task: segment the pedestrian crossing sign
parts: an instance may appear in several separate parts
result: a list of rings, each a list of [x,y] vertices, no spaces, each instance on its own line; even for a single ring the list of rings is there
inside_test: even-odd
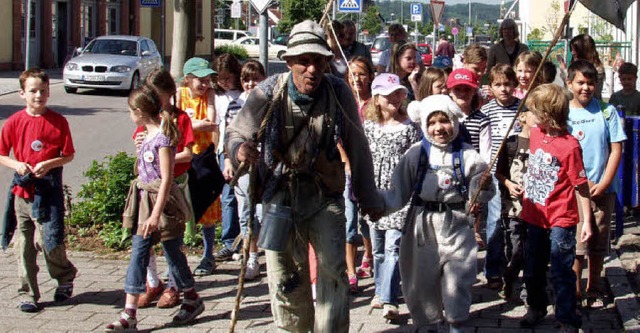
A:
[[[341,12],[357,13],[362,12],[362,0],[336,0],[338,3],[338,11]]]

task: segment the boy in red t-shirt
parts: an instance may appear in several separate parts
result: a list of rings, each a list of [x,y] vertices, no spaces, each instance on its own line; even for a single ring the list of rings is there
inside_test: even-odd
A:
[[[528,223],[528,238],[525,247],[525,270],[524,274],[527,294],[528,311],[519,324],[524,327],[531,327],[543,320],[547,313],[546,272],[547,264],[551,261],[551,280],[556,294],[555,317],[563,326],[563,331],[576,332],[581,325],[581,318],[576,313],[576,297],[575,282],[576,276],[572,269],[576,251],[576,226],[579,220],[579,208],[584,214],[585,222],[579,238],[584,242],[591,236],[590,198],[588,182],[583,164],[582,153],[579,143],[567,130],[567,123],[570,99],[559,86],[552,84],[545,84],[533,89],[525,104],[533,114],[537,127],[532,128],[530,134],[530,154],[528,168],[525,178],[525,190],[521,218]]]
[[[20,86],[19,94],[26,103],[26,108],[10,116],[3,125],[0,138],[0,164],[15,170],[5,217],[2,227],[2,245],[5,250],[14,232],[18,231],[15,244],[20,282],[20,310],[27,312],[35,312],[39,310],[37,303],[40,297],[37,279],[38,267],[36,262],[37,252],[42,249],[50,276],[58,282],[54,297],[55,302],[62,302],[71,297],[73,290],[73,283],[77,270],[67,258],[64,240],[64,198],[62,184],[62,166],[72,160],[75,152],[67,120],[61,115],[47,108],[46,104],[49,96],[49,77],[42,69],[32,68],[22,73],[19,78]],[[9,156],[11,149],[15,158]]]

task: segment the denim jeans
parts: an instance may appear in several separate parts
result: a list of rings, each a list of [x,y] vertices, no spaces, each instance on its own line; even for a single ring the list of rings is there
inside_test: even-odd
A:
[[[127,270],[125,282],[125,292],[128,294],[143,294],[146,290],[146,283],[147,267],[149,263],[149,254],[154,242],[152,236],[145,238],[138,235],[134,235],[132,241],[132,250],[130,259],[130,263]],[[191,271],[188,265],[186,257],[181,249],[182,241],[182,236],[162,242],[162,245],[170,272],[173,276],[177,286],[180,290],[192,288],[195,284]]]
[[[574,263],[576,242],[575,237],[576,227],[563,228],[554,226],[550,229],[545,229],[528,224],[528,233],[525,248],[525,270],[524,274],[527,291],[527,302],[531,308],[544,311],[549,303],[546,290],[546,274],[547,264],[551,261],[551,280],[556,295],[555,311],[557,321],[577,327],[581,327],[581,318],[576,313],[576,276],[572,268]]]
[[[345,200],[346,231],[346,242],[350,244],[355,244],[358,239],[358,215],[357,202],[350,200],[349,179],[347,182],[347,186],[345,186],[345,190],[343,195]]]
[[[220,197],[222,213],[222,219],[221,242],[227,248],[233,250],[232,247],[233,243],[240,232],[240,228],[238,214],[238,205],[234,191],[228,184],[225,184]],[[222,171],[224,168],[224,155],[219,153],[219,164]]]
[[[487,240],[484,272],[487,279],[498,277],[502,277],[505,263],[504,252],[504,248],[503,229],[501,223],[501,198],[500,191],[496,190],[495,194],[487,204],[486,235]],[[494,175],[492,178],[495,188],[498,189],[498,182]]]
[[[397,305],[400,291],[399,253],[400,244],[402,233],[400,230],[391,229],[387,230],[379,230],[370,228],[374,261],[374,272],[375,292],[380,298],[381,302]]]
[[[234,190],[235,196],[237,202],[240,231],[243,235],[247,235],[247,229],[249,218],[251,215],[251,204],[249,196],[249,182],[250,174],[245,174],[240,177]],[[259,204],[256,204],[256,208],[254,218],[252,231],[255,238],[258,234],[260,229],[259,217],[261,212],[259,210]]]

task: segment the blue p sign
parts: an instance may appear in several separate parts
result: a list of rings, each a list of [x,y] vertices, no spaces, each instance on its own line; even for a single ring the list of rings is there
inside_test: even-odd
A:
[[[411,7],[411,14],[414,15],[421,15],[422,13],[422,4],[412,4]]]

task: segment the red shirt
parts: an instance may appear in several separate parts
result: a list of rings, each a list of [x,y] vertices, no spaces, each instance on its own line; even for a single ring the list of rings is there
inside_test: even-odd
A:
[[[28,163],[32,168],[38,163],[62,156],[66,156],[74,154],[75,150],[73,144],[68,122],[63,116],[47,108],[44,114],[34,116],[29,114],[23,109],[14,114],[7,119],[2,128],[0,143],[0,155],[9,156],[10,151],[13,150],[15,160]],[[12,191],[16,195],[23,198],[29,199],[33,197],[33,188],[24,188],[19,186],[15,186]]]
[[[183,111],[177,108],[174,108],[174,112],[176,115],[177,125],[180,135],[176,148],[176,152],[179,153],[183,151],[185,147],[193,145],[194,141],[192,126],[190,117]],[[176,163],[174,166],[174,177],[178,177],[182,175],[189,170],[191,165],[188,161],[187,163]],[[134,141],[137,134],[145,130],[144,125],[136,128],[133,135]]]
[[[568,133],[557,137],[546,136],[538,127],[531,129],[530,140],[530,152],[527,171],[524,177],[525,189],[521,218],[531,224],[547,229],[554,227],[570,227],[575,225],[579,222],[578,207],[575,192],[575,187],[587,182],[586,173],[584,168],[581,149],[578,140]]]

